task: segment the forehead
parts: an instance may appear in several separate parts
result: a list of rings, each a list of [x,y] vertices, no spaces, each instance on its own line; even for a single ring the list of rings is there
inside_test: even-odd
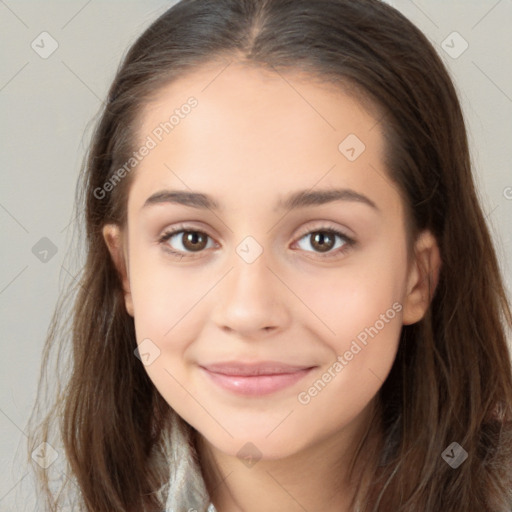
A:
[[[155,91],[153,99],[142,111],[140,122],[139,139],[185,104],[190,97],[197,98],[200,109],[194,109],[195,118],[207,127],[222,119],[228,122],[234,127],[245,127],[243,121],[251,116],[252,131],[261,126],[275,125],[280,120],[294,136],[301,132],[310,136],[312,131],[341,131],[349,127],[361,134],[369,126],[374,127],[380,115],[378,106],[369,99],[369,95],[346,80],[337,85],[321,78],[298,70],[286,72],[258,67],[239,61],[213,61],[203,65]],[[299,126],[292,123],[296,120],[304,120]],[[259,119],[254,118],[260,113]],[[257,126],[253,121],[259,121]]]
[[[155,145],[137,166],[133,186],[140,202],[157,188],[172,184],[179,188],[207,189],[213,195],[226,193],[226,186],[243,194],[271,193],[283,189],[312,187],[321,180],[322,188],[338,185],[368,188],[391,184],[382,165],[384,142],[378,120],[368,111],[368,103],[363,104],[344,89],[299,72],[286,74],[261,69],[239,62],[212,62],[172,82],[160,90],[142,112],[138,130],[139,146],[151,138]],[[196,103],[193,108],[185,107],[193,96]]]

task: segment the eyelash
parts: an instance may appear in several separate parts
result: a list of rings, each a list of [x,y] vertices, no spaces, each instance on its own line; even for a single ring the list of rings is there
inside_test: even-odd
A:
[[[356,244],[355,240],[349,237],[344,233],[330,226],[322,226],[302,233],[296,241],[299,241],[306,236],[319,232],[326,233],[337,236],[343,240],[344,244],[342,247],[324,254],[313,251],[306,251],[309,252],[313,252],[321,258],[330,258],[344,253]],[[158,239],[158,243],[164,245],[164,250],[177,257],[190,257],[189,253],[185,253],[171,249],[166,242],[175,234],[186,232],[200,233],[205,235],[211,239],[209,235],[203,231],[196,229],[191,226],[183,225],[179,225],[174,228],[163,233]],[[194,253],[190,253],[190,255],[196,254],[198,255],[205,250]]]

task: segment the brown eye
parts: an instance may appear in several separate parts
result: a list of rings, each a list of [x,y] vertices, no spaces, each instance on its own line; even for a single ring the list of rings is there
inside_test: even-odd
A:
[[[178,254],[182,256],[186,256],[192,253],[198,253],[206,249],[214,246],[213,240],[204,232],[196,230],[177,228],[177,229],[167,232],[158,241],[165,246],[166,250],[174,254]],[[208,241],[212,242],[209,246]]]
[[[334,247],[335,241],[335,235],[331,233],[318,231],[319,232],[314,232],[309,235],[311,238],[311,246],[321,252],[326,252],[330,250]]]
[[[343,233],[333,228],[322,228],[307,232],[299,239],[298,243],[299,247],[307,252],[317,253],[318,255],[327,257],[332,255],[335,256],[344,252],[354,245],[355,241]],[[311,249],[304,247],[304,240]]]
[[[195,251],[199,251],[205,248],[207,243],[208,236],[203,233],[195,231],[184,231],[182,237],[182,243],[186,250]]]

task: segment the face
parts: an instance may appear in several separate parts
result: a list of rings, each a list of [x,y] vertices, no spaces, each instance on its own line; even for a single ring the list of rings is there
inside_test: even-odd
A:
[[[145,143],[149,149],[134,170],[128,198],[126,231],[111,225],[104,227],[105,240],[122,275],[127,310],[134,318],[137,341],[148,375],[169,405],[216,449],[233,456],[250,441],[264,458],[281,458],[346,434],[354,424],[359,426],[394,362],[402,325],[419,321],[428,304],[417,259],[408,260],[404,212],[400,196],[383,165],[384,139],[378,123],[355,99],[334,88],[292,75],[284,77],[234,63],[227,67],[209,65],[171,84],[143,111],[138,149]],[[432,262],[433,243],[427,232],[418,242],[418,256]],[[174,111],[175,119],[166,125]]]

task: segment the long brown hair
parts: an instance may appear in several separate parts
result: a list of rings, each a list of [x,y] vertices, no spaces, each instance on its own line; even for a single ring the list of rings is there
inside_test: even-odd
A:
[[[60,438],[65,452],[69,490],[77,495],[82,510],[98,512],[162,510],[161,496],[156,493],[169,474],[161,455],[162,435],[173,412],[155,388],[134,352],[136,345],[133,319],[125,310],[121,282],[103,239],[102,228],[108,222],[125,226],[127,198],[135,168],[108,193],[98,193],[135,151],[137,121],[149,100],[166,85],[206,62],[240,60],[281,73],[303,71],[315,79],[336,84],[354,94],[381,114],[379,123],[388,143],[385,163],[389,176],[402,193],[412,239],[423,229],[429,229],[437,238],[442,260],[438,284],[426,316],[418,323],[403,327],[396,361],[378,396],[383,444],[368,467],[370,478],[360,485],[355,500],[360,511],[510,511],[512,507],[512,368],[504,330],[512,325],[512,316],[489,231],[479,204],[472,175],[465,125],[458,98],[445,66],[425,36],[397,10],[377,0],[182,0],[159,17],[129,49],[116,75],[95,130],[77,190],[77,211],[84,213],[86,261],[80,277],[56,309],[45,347],[38,404],[43,404],[44,383],[55,377],[46,371],[51,353],[62,361],[69,350],[68,360],[61,375],[70,374],[42,421],[37,419],[40,407],[35,406],[30,421],[29,453],[44,440],[54,444]],[[48,485],[50,470],[34,464],[49,511],[59,510],[61,496]],[[467,452],[467,459],[455,470],[441,456],[455,442]],[[70,336],[64,328],[64,304],[74,304],[67,316]],[[359,456],[366,448],[361,442]]]

